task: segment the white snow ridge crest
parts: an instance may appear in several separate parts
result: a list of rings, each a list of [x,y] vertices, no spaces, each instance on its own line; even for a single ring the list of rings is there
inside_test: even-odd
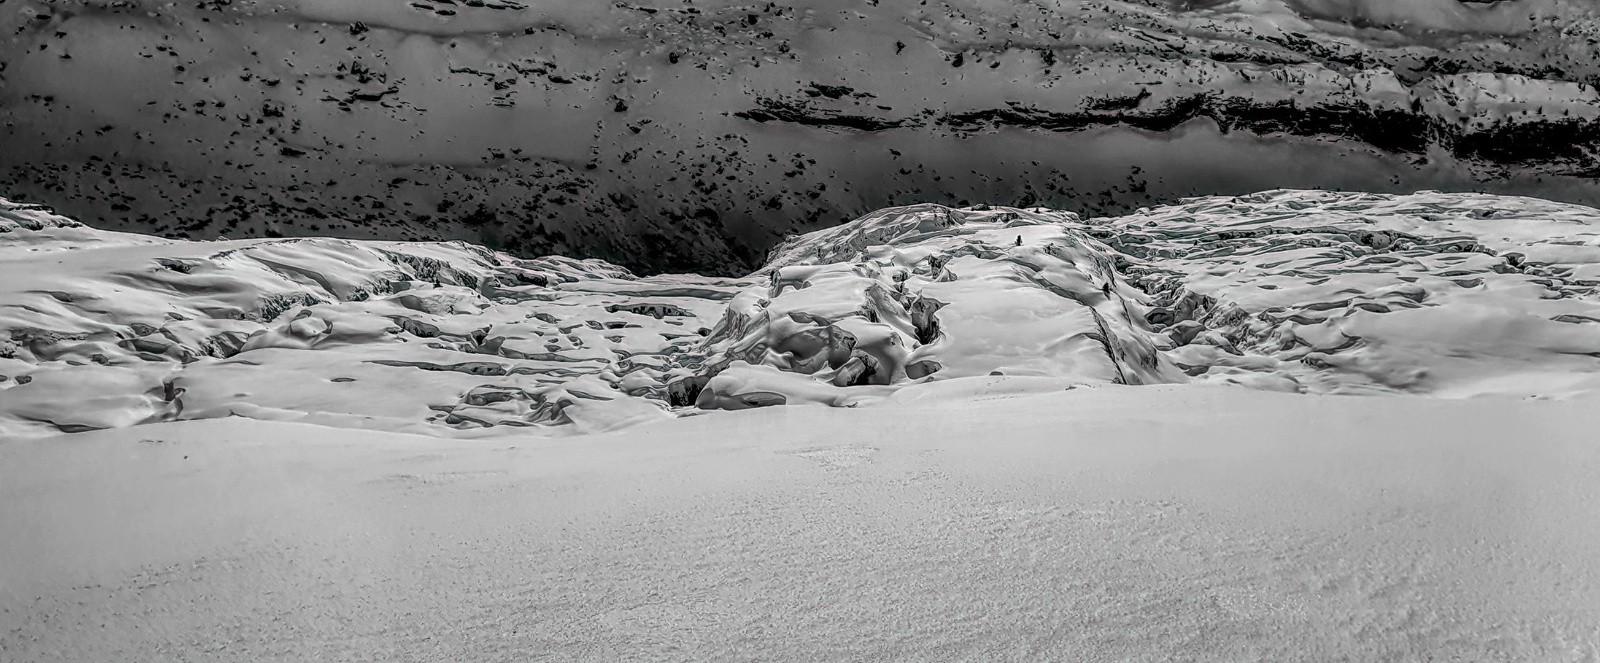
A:
[[[707,410],[813,403],[851,407],[918,397],[998,374],[1014,389],[1204,382],[1304,393],[1566,398],[1600,388],[1600,210],[1523,198],[1427,192],[1404,196],[1274,190],[1245,197],[1194,199],[1117,218],[1087,220],[1047,209],[907,207],[882,210],[840,227],[792,238],[773,251],[765,267],[743,280],[682,275],[638,276],[605,262],[554,257],[529,260],[466,244],[303,239],[188,242],[90,229],[36,207],[5,203],[0,213],[0,438],[230,416],[301,421],[338,427],[473,436],[541,429],[551,434],[607,430]]]

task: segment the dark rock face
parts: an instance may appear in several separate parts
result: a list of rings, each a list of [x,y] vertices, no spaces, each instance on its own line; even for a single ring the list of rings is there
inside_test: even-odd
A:
[[[1046,8],[965,0],[933,6],[815,0],[796,4],[652,0],[621,6],[598,3],[369,4],[295,0],[275,9],[227,2],[174,6],[147,0],[26,0],[0,15],[0,192],[48,204],[97,226],[182,237],[327,235],[400,239],[464,239],[524,255],[562,254],[600,257],[645,272],[748,273],[783,236],[827,226],[885,206],[914,203],[1042,205],[1106,215],[1185,196],[1302,186],[1400,192],[1421,189],[1486,190],[1600,205],[1600,92],[1594,7],[1578,0],[1462,4],[1453,0],[1283,0],[1278,15],[1233,12],[1225,2],[1057,3]]]

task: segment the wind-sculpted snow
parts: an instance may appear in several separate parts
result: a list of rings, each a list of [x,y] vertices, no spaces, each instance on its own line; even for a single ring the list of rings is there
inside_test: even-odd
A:
[[[943,382],[994,375],[1031,376],[1041,388],[1201,382],[1325,394],[1404,393],[1450,397],[1497,394],[1560,399],[1600,387],[1600,210],[1523,198],[1431,193],[1402,196],[1276,190],[1237,198],[1204,198],[1115,218],[1089,219],[1047,209],[902,207],[784,241],[761,270],[741,280],[675,274],[642,278],[600,260],[521,259],[468,244],[295,239],[188,242],[90,229],[37,207],[6,203],[0,218],[0,435],[15,436],[229,416],[302,420],[344,427],[478,436],[536,427],[551,433],[612,429],[701,411],[812,403],[862,408]]]
[[[1599,205],[1600,23],[1592,0],[1203,0],[1004,0],[747,2],[736,0],[402,2],[371,0],[172,2],[149,0],[12,0],[0,19],[0,191],[48,204],[98,227],[184,238],[329,235],[362,239],[467,240],[526,257],[555,253],[603,258],[643,273],[670,271],[740,275],[760,267],[762,254],[787,234],[824,228],[882,207],[912,203],[1040,205],[1087,214],[1120,214],[1155,201],[1286,187],[1401,192],[1428,189],[1491,191]]]

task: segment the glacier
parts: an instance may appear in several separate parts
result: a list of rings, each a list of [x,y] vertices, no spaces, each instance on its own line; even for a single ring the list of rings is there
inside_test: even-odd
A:
[[[1198,198],[1115,217],[1090,218],[1043,208],[912,206],[881,210],[844,225],[791,237],[774,249],[761,269],[741,278],[672,274],[645,276],[597,259],[523,258],[462,242],[406,242],[311,238],[187,241],[89,228],[38,206],[5,202],[0,216],[0,434],[10,438],[225,417],[306,422],[343,428],[467,437],[598,433],[715,411],[814,404],[852,408],[907,401],[968,381],[1000,377],[1021,391],[1200,383],[1303,394],[1568,399],[1594,393],[1600,381],[1600,210],[1518,197],[1427,192],[1403,195],[1277,190],[1236,197]]]
[[[305,238],[186,240],[91,228],[37,205],[0,201],[0,533],[0,656],[8,660],[552,660],[1409,660],[1423,657],[1586,662],[1600,652],[1600,570],[1594,415],[1600,392],[1600,209],[1491,194],[1270,191],[1234,197],[1204,197],[1102,218],[1045,208],[921,205],[883,209],[843,225],[787,238],[742,277],[636,273],[596,258],[520,257],[469,243]]]
[[[1600,4],[1581,0],[0,0],[0,661],[977,660],[1600,660],[1600,445],[1594,444],[1600,358]]]

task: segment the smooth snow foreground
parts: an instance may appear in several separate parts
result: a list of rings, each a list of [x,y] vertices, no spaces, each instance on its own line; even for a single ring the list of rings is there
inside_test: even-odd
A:
[[[513,660],[1340,660],[1593,661],[1600,653],[1600,497],[1593,397],[1564,402],[1322,397],[1196,386],[1064,388],[1043,378],[970,378],[902,390],[893,403],[869,409],[773,408],[671,420],[641,431],[541,440],[462,441],[237,418],[167,424],[0,444],[0,658],[8,661]]]

